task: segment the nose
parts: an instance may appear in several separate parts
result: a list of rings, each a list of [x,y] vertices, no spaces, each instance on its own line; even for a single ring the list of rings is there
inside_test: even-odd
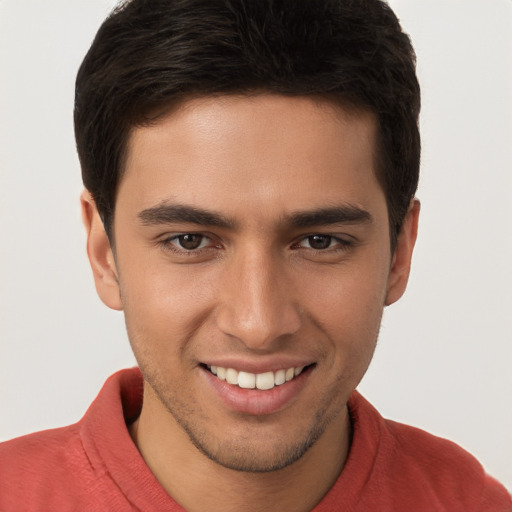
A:
[[[218,295],[217,324],[219,329],[227,335],[237,338],[252,350],[269,350],[275,341],[295,333],[299,330],[301,323],[300,309],[296,301],[293,278],[284,261],[265,250],[255,251],[248,250],[245,254],[234,255],[227,267]]]

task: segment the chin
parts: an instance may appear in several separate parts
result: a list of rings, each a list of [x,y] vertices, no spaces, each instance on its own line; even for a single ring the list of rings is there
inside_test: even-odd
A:
[[[209,459],[219,465],[231,470],[252,473],[266,473],[281,470],[299,461],[315,443],[324,431],[316,428],[298,441],[291,443],[289,439],[285,440],[276,438],[269,440],[268,436],[259,443],[246,438],[240,439],[232,439],[221,441],[214,439],[209,440],[203,439],[184,427],[187,434],[194,445]]]
[[[206,431],[202,426],[177,417],[168,409],[196,448],[211,461],[230,470],[252,473],[264,473],[282,470],[302,459],[321,437],[338,414],[334,411],[329,415],[326,409],[319,410],[310,421],[310,427],[297,425],[295,432],[289,428],[285,428],[281,425],[274,425],[269,428],[261,418],[254,417],[250,423],[240,428],[238,432],[231,432],[227,429],[223,429],[220,435]]]

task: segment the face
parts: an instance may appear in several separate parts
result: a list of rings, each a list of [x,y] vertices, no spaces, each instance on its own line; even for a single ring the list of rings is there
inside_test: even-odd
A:
[[[414,236],[406,236],[393,258],[390,247],[386,200],[374,174],[375,121],[370,114],[347,112],[336,106],[304,98],[261,95],[252,97],[232,96],[191,100],[153,126],[133,129],[125,170],[118,192],[114,221],[115,261],[103,234],[101,262],[95,262],[103,274],[96,284],[101,297],[111,307],[124,310],[129,338],[150,394],[172,424],[177,426],[207,457],[227,467],[249,471],[265,471],[285,467],[301,457],[328,429],[339,428],[348,397],[365,373],[374,351],[384,305],[395,300],[404,290]],[[90,257],[101,251],[90,242]],[[405,261],[406,272],[397,269]]]

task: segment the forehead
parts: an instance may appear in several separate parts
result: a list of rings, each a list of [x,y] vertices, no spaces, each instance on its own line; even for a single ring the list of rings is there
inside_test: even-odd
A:
[[[133,129],[128,142],[125,171],[119,187],[118,202],[134,209],[143,209],[159,203],[172,201],[196,205],[236,215],[246,211],[253,215],[261,215],[264,209],[285,212],[347,202],[362,206],[374,196],[382,194],[374,173],[376,126],[375,119],[370,113],[345,109],[330,102],[312,98],[263,94],[252,96],[230,96],[198,98],[185,102],[154,124]]]

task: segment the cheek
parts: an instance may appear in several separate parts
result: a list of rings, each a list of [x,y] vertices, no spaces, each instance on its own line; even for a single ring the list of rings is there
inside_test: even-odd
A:
[[[355,265],[322,275],[317,275],[308,288],[305,296],[309,297],[310,306],[327,322],[333,325],[340,324],[346,328],[360,329],[368,320],[380,318],[383,309],[387,286],[387,275],[385,264],[376,263],[372,265]]]
[[[316,279],[316,285],[308,288],[309,305],[308,310],[315,323],[326,333],[334,353],[333,366],[342,367],[351,374],[358,375],[366,370],[372,356],[378,336],[386,292],[387,277],[386,268],[386,262],[382,265],[370,265],[352,266],[346,269],[342,269],[337,273],[333,273],[323,279]]]
[[[183,268],[152,262],[152,264],[132,266],[125,273],[120,269],[121,294],[127,328],[133,343],[144,344],[151,342],[152,349],[156,350],[160,349],[168,351],[171,341],[173,347],[177,348],[188,339],[199,327],[208,315],[214,287],[210,285],[211,281],[189,267]],[[128,279],[123,279],[124,274]]]

